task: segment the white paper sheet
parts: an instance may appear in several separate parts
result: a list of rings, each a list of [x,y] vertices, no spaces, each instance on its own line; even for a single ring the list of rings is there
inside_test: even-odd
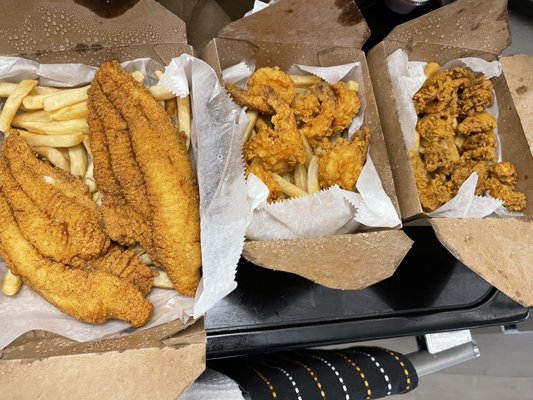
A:
[[[235,287],[234,276],[237,263],[242,249],[244,232],[248,214],[234,207],[225,210],[219,200],[229,191],[238,191],[246,198],[242,167],[232,175],[225,175],[220,169],[227,170],[231,160],[224,164],[216,164],[216,160],[225,160],[224,153],[234,143],[230,140],[221,141],[221,147],[213,146],[218,135],[229,139],[233,136],[222,123],[216,128],[212,126],[228,117],[227,109],[232,106],[230,100],[216,83],[216,74],[204,64],[189,63],[187,73],[172,74],[175,80],[183,84],[183,77],[190,80],[193,118],[192,131],[192,141],[202,154],[194,158],[200,162],[196,165],[198,172],[210,179],[200,179],[202,243],[203,278],[195,299],[180,295],[175,290],[153,289],[147,297],[155,307],[152,318],[141,330],[179,319],[186,321],[192,316],[197,317],[204,314],[212,305]],[[0,293],[0,349],[22,334],[30,330],[44,330],[80,341],[86,341],[126,334],[133,331],[126,322],[110,321],[100,325],[82,323],[56,309],[24,285],[18,294],[11,298]],[[66,87],[88,83],[93,79],[96,68],[77,64],[41,65],[34,62],[12,57],[0,57],[0,79],[14,82],[26,78],[38,78],[43,74],[39,83]],[[153,60],[141,59],[121,64],[128,73],[138,69],[145,74],[149,86],[157,83],[156,70],[164,70],[163,66]],[[0,261],[0,277],[7,271],[4,264]],[[165,73],[165,79],[169,79],[169,75]]]
[[[398,49],[387,58],[388,67],[391,78],[400,121],[400,125],[407,149],[413,148],[415,143],[415,130],[418,119],[412,99],[414,95],[422,86],[426,79],[424,69],[427,63],[418,61],[409,61],[407,54],[404,50]],[[477,175],[473,173],[463,184],[455,197],[435,211],[424,214],[430,217],[463,218],[478,218],[488,216],[499,210],[499,216],[506,214],[502,211],[502,201],[486,195],[480,196],[475,196],[475,188],[477,181]],[[484,73],[489,79],[501,75],[501,64],[497,61],[490,62],[478,58],[468,57],[450,61],[440,69],[445,70],[458,66],[465,66],[470,68],[474,71]],[[499,115],[497,99],[494,93],[494,104],[487,109],[497,120]],[[495,133],[498,146],[497,151],[498,157],[501,162],[501,154],[500,141],[497,128]]]
[[[401,222],[390,199],[385,192],[369,154],[356,187],[359,193],[342,190],[337,185],[315,194],[272,204],[267,204],[268,188],[252,174],[247,179],[248,195],[252,202],[253,218],[246,232],[246,238],[253,240],[288,239],[300,237],[311,237],[350,233],[370,227],[396,227]],[[303,75],[312,74],[318,76],[332,84],[341,81],[353,80],[359,84],[358,94],[361,102],[360,110],[347,131],[346,137],[350,138],[362,125],[366,102],[361,67],[359,62],[331,67],[319,67],[300,65],[293,65],[288,72],[292,74]],[[245,82],[253,72],[250,61],[242,62],[225,70],[232,72],[225,75],[231,77],[231,83]]]

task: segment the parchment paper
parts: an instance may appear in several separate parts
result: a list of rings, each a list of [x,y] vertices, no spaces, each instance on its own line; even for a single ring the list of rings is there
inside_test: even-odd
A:
[[[407,148],[412,149],[415,143],[415,131],[418,118],[413,104],[412,97],[422,86],[426,79],[424,69],[427,63],[418,61],[409,61],[405,50],[399,49],[388,57],[387,62],[393,86],[401,128]],[[502,206],[503,202],[488,195],[480,196],[475,196],[475,188],[477,184],[477,175],[474,171],[471,176],[463,183],[455,197],[435,211],[424,214],[430,217],[463,218],[479,218],[494,214],[501,216],[516,216],[524,214],[509,212]],[[466,57],[449,62],[440,69],[445,70],[458,66],[465,66],[470,68],[474,71],[484,73],[488,79],[499,76],[502,72],[500,63],[496,61],[489,62],[480,58]],[[497,99],[494,92],[494,104],[487,109],[497,120],[499,115]],[[496,135],[498,160],[501,161],[501,154],[500,141],[497,128],[493,131]]]
[[[202,249],[203,277],[195,299],[180,295],[175,290],[153,289],[147,297],[155,305],[151,320],[141,330],[179,319],[186,321],[192,317],[196,318],[203,314],[218,300],[235,288],[234,275],[242,248],[245,222],[239,221],[243,213],[236,212],[225,214],[219,203],[220,196],[237,181],[242,183],[243,175],[241,166],[241,175],[231,181],[229,176],[209,175],[209,179],[199,178],[201,205],[200,213]],[[56,309],[24,285],[15,298],[0,294],[0,348],[4,347],[20,335],[30,330],[44,330],[80,341],[87,341],[129,333],[133,331],[126,322],[110,321],[100,325],[82,323]],[[211,84],[216,77],[214,71],[202,65],[198,73],[189,70],[186,79],[191,79],[193,120],[192,127],[192,141],[202,152],[201,156],[196,156],[198,173],[205,174],[206,170],[214,171],[215,163],[222,155],[222,149],[204,145],[205,141],[210,141],[214,131],[205,131],[205,124],[215,122],[216,111],[211,103],[216,87]],[[57,64],[43,65],[19,58],[9,57],[0,57],[0,80],[14,82],[24,79],[39,79],[40,84],[67,87],[87,84],[93,79],[96,68],[78,64]],[[147,78],[146,85],[157,84],[156,70],[164,70],[163,66],[150,59],[139,59],[121,64],[126,71],[140,70]],[[8,270],[0,260],[0,276]],[[211,86],[201,87],[196,84],[198,80]],[[233,224],[228,219],[233,217],[238,221]],[[176,79],[183,79],[183,75],[177,75]],[[196,94],[201,90],[205,90],[205,94]],[[197,64],[188,66],[194,70]],[[219,225],[224,223],[224,230]]]
[[[382,227],[393,228],[401,223],[392,203],[385,192],[369,153],[356,186],[359,193],[344,190],[335,185],[316,194],[269,204],[267,203],[268,189],[262,181],[250,174],[247,179],[248,195],[252,200],[253,218],[246,232],[246,237],[251,240],[290,239],[300,237],[311,237],[350,233],[372,227]],[[341,81],[353,80],[359,84],[358,94],[361,102],[360,110],[345,134],[344,138],[351,138],[354,132],[362,126],[364,111],[366,107],[361,67],[359,62],[331,67],[321,67],[294,65],[289,69],[289,73],[299,75],[314,74],[331,84]],[[223,77],[226,83],[235,83],[245,87],[245,82],[253,72],[254,63],[250,60],[246,60],[223,71]]]

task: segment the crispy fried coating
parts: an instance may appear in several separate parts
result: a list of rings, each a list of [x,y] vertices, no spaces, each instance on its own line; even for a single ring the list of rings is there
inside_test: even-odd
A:
[[[89,199],[87,189],[82,182],[63,171],[37,159],[23,138],[12,132],[4,142],[2,152],[4,157],[1,164],[0,183],[6,200],[15,211],[15,217],[23,233],[40,252],[56,261],[67,263],[73,263],[93,258],[106,251],[110,244],[95,204]]]
[[[306,94],[302,93],[297,93],[291,105],[298,125],[299,127],[310,122],[313,117],[318,113],[320,105],[320,101],[315,93],[310,93]]]
[[[236,85],[232,84],[225,84],[226,89],[236,103],[242,106],[245,106],[251,109],[257,110],[261,113],[268,115],[273,114],[273,109],[269,105],[263,95],[252,95],[245,90],[242,89]]]
[[[490,195],[503,201],[506,208],[512,211],[522,211],[526,206],[527,200],[525,194],[514,190],[516,185],[517,175],[514,165],[508,162],[503,162],[492,165],[489,177],[487,183],[487,191]]]
[[[411,165],[415,180],[420,201],[422,206],[425,210],[432,211],[447,203],[455,194],[454,187],[442,174],[438,174],[433,177],[430,177],[425,167],[423,162],[419,156],[416,155],[410,158]]]
[[[147,251],[153,252],[153,243],[148,222],[150,218],[150,210],[144,180],[133,151],[127,124],[103,92],[99,83],[95,80],[89,89],[88,98],[89,116],[88,114],[89,138],[93,156],[94,170],[94,176],[103,194],[103,198],[101,210],[107,234],[115,241],[123,245],[132,245],[140,243]]]
[[[287,73],[279,69],[279,67],[264,67],[258,69],[252,74],[247,83],[247,90],[250,95],[261,96],[265,96],[265,88],[271,88],[282,101],[288,104],[291,104],[295,96],[295,87],[294,83]]]
[[[424,155],[424,162],[427,172],[434,172],[438,170],[443,171],[449,171],[454,168],[454,164],[459,158],[459,154],[454,144],[450,141],[441,140],[437,142],[430,142],[428,146],[425,148]]]
[[[351,125],[352,121],[359,111],[360,107],[360,100],[356,91],[348,89],[345,82],[340,81],[330,86],[336,97],[334,117],[331,128],[333,134],[337,134],[342,132]]]
[[[478,176],[478,180],[475,193],[477,195],[482,195],[486,192],[487,180],[489,175],[490,163],[487,161],[461,160],[454,168],[450,178],[452,183],[455,187],[457,191],[463,183],[468,179],[473,172],[476,172]]]
[[[268,115],[272,114],[276,111],[269,105],[265,96],[265,88],[269,87],[276,93],[281,100],[290,105],[295,97],[295,85],[288,75],[277,67],[264,67],[258,69],[252,74],[247,83],[246,91],[233,84],[225,84],[226,89],[232,97],[239,105],[248,107]]]
[[[350,142],[341,138],[332,146],[323,150],[319,157],[319,183],[321,188],[326,188],[336,184],[343,189],[352,191],[355,190],[355,186],[365,162],[369,143],[370,134],[368,129],[365,128],[354,133]]]
[[[195,177],[186,147],[184,136],[178,133],[169,117],[143,86],[135,81],[121,69],[117,62],[110,62],[102,65],[96,74],[95,78],[104,93],[127,123],[133,150],[144,179],[152,218],[150,224],[152,230],[155,253],[149,255],[167,272],[177,291],[183,294],[191,296],[195,294],[201,275],[199,196]]]
[[[137,288],[118,277],[102,271],[88,271],[80,269],[71,268],[42,256],[26,239],[19,229],[4,194],[0,194],[0,242],[2,242],[2,255],[8,267],[13,273],[22,278],[23,282],[49,302],[64,312],[82,321],[92,323],[102,323],[109,319],[117,319],[126,321],[135,327],[141,326],[147,322],[151,315],[152,305]]]
[[[427,79],[420,90],[414,95],[413,100],[416,112],[419,114],[428,114],[446,111],[453,116],[456,116],[458,112],[458,91],[464,88],[475,77],[471,70],[461,67],[457,67],[449,70],[434,74]]]
[[[321,139],[331,136],[333,133],[331,127],[336,114],[336,100],[334,92],[327,83],[322,82],[312,86],[312,92],[316,95],[320,102],[320,107],[319,111],[316,115],[300,128],[300,132],[307,138],[311,146],[315,146],[323,140]]]
[[[470,80],[468,84],[463,89],[458,91],[458,113],[460,117],[470,116],[481,112],[492,104],[494,100],[493,91],[493,86],[491,81],[483,75]]]
[[[265,96],[269,104],[276,112],[272,118],[273,128],[266,127],[260,128],[256,135],[245,144],[244,151],[244,160],[249,165],[256,164],[267,171],[283,174],[287,172],[298,163],[303,164],[306,156],[301,135],[297,128],[296,122],[294,114],[288,104],[281,100],[273,89],[267,87],[265,90]]]
[[[418,122],[416,128],[421,137],[431,142],[440,140],[441,139],[447,139],[453,137],[455,133],[453,127],[453,118],[448,112],[442,112],[424,115]]]
[[[496,120],[490,113],[486,112],[481,113],[472,115],[465,118],[462,122],[458,124],[457,129],[458,133],[465,135],[470,135],[476,133],[488,132],[492,132],[496,127]]]
[[[85,269],[92,271],[98,271],[105,272],[118,277],[136,287],[145,296],[151,289],[153,284],[153,280],[158,274],[158,273],[142,263],[134,252],[130,250],[125,250],[118,246],[112,246],[105,254],[89,262]]]
[[[495,133],[491,132],[484,132],[473,134],[467,137],[463,144],[463,149],[462,158],[468,160],[476,160],[480,161],[483,160],[495,162],[497,161],[497,155],[496,151],[497,145]]]

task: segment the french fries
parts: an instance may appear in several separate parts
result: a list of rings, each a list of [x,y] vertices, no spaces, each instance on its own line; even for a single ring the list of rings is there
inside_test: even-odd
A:
[[[295,166],[294,175],[294,184],[301,189],[305,191],[307,191],[308,190],[307,185],[307,171],[305,166],[300,164],[299,164]]]
[[[80,119],[86,119],[88,113],[88,109],[85,101],[75,104],[61,108],[51,113],[50,114],[50,118],[55,121],[64,121]]]
[[[46,146],[35,146],[31,149],[39,155],[46,158],[51,164],[66,171],[70,171],[70,165],[69,161],[63,156],[62,152],[55,148]]]
[[[176,96],[163,87],[157,84],[156,85],[149,87],[148,90],[154,99],[158,101],[163,101],[172,99],[176,97]]]
[[[16,83],[4,82],[0,82],[0,97],[4,98],[9,96],[14,91],[18,84]],[[46,95],[51,94],[61,89],[59,89],[48,87],[39,86],[35,86],[29,94],[30,95]]]
[[[319,170],[318,156],[313,155],[310,160],[307,172],[307,189],[309,194],[318,193],[320,190],[318,174]]]
[[[247,109],[246,114],[248,118],[248,123],[245,129],[243,136],[243,145],[247,142],[254,128],[259,115],[258,111],[254,110],[248,110]]]
[[[90,86],[91,85],[87,85],[82,87],[71,89],[67,89],[48,95],[43,98],[43,106],[44,110],[49,112],[57,110],[61,108],[82,102],[87,100],[87,92]]]
[[[73,133],[89,134],[89,128],[86,119],[76,119],[64,121],[20,121],[20,119],[12,122],[14,127],[23,128],[31,132],[47,135],[67,135]]]
[[[68,147],[68,151],[70,163],[70,173],[75,176],[85,177],[87,170],[87,154],[82,143],[77,145],[69,148]]]
[[[24,138],[28,144],[32,147],[38,146],[42,146],[62,148],[75,146],[82,143],[84,135],[80,133],[76,133],[65,135],[46,135],[25,131],[20,129],[19,132],[20,136]]]
[[[317,76],[313,75],[289,75],[289,76],[295,85],[296,88],[303,88],[311,86],[321,82],[321,78]]]
[[[177,99],[177,103],[178,129],[185,134],[186,138],[186,146],[188,150],[190,146],[191,128],[191,120],[190,97],[188,96],[182,98],[178,97]]]
[[[140,83],[143,83],[145,78],[145,77],[143,73],[139,71],[135,71],[131,73],[131,74],[134,79],[135,80]]]
[[[21,287],[23,282],[21,278],[15,275],[9,270],[8,270],[3,279],[1,291],[8,296],[13,296],[17,294]]]
[[[297,186],[288,181],[279,175],[272,172],[272,177],[280,187],[282,192],[289,197],[299,197],[307,195],[308,193]]]
[[[12,121],[16,114],[25,96],[27,96],[31,91],[38,83],[36,80],[22,80],[17,86],[11,93],[8,97],[0,114],[0,131],[6,132],[10,129]]]

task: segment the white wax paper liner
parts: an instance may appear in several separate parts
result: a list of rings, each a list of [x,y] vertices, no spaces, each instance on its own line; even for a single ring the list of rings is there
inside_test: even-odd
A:
[[[192,107],[193,134],[196,139],[193,147],[199,179],[203,276],[201,287],[197,294],[194,309],[194,317],[200,316],[236,287],[234,279],[236,269],[243,247],[245,230],[251,219],[251,213],[246,191],[241,153],[242,134],[247,122],[244,111],[234,105],[218,81],[216,74],[207,63],[188,55],[183,55],[172,60],[159,83],[172,92],[178,94],[184,90],[173,77],[186,75],[190,84]]]
[[[399,49],[387,57],[388,67],[392,82],[401,128],[407,148],[412,149],[415,143],[415,130],[418,119],[412,99],[414,95],[422,86],[426,79],[424,69],[427,63],[418,61],[409,61],[405,50]],[[508,214],[502,207],[502,202],[487,195],[483,196],[475,196],[475,189],[477,178],[477,174],[473,173],[463,184],[455,197],[435,211],[425,214],[430,217],[463,218],[477,218],[487,216],[497,211],[497,215],[504,216]],[[488,79],[499,76],[502,72],[500,63],[496,61],[489,62],[479,58],[468,57],[450,61],[440,69],[445,70],[458,66],[466,66],[477,72],[483,72]],[[497,120],[499,113],[497,100],[494,92],[494,104],[487,109]],[[500,142],[497,127],[494,132],[496,136],[498,158],[501,162],[501,153]],[[509,216],[516,216],[516,212]]]
[[[80,341],[87,341],[127,334],[133,332],[128,323],[117,321],[109,321],[104,324],[88,324],[78,321],[54,307],[24,285],[19,293],[14,298],[0,294],[0,350],[23,333],[32,330],[44,330]],[[207,255],[217,252],[221,271],[211,278],[209,273],[217,269],[217,265],[212,264],[212,257],[207,262],[203,259],[203,280],[196,299],[180,295],[173,290],[153,289],[147,297],[155,307],[151,320],[141,330],[179,319],[186,321],[192,316],[196,317],[202,314],[220,298],[234,287],[233,276],[241,251],[236,249],[241,246],[245,227],[234,236],[240,238],[224,246],[214,242],[213,228],[208,227],[205,232],[212,232],[202,252]],[[89,83],[94,77],[95,67],[78,64],[42,64],[16,57],[0,57],[0,81],[17,82],[22,79],[39,79],[40,84],[61,87],[77,86]],[[157,83],[156,70],[163,70],[163,66],[151,59],[138,59],[121,64],[129,73],[139,69],[147,78],[147,84],[152,85]],[[200,181],[200,187],[204,194],[208,192],[219,193],[226,190],[227,186],[211,179],[207,182]],[[201,222],[204,227],[212,218],[212,210],[216,210],[217,196],[211,196],[212,209],[208,207],[208,216]],[[220,150],[212,148],[205,151],[201,161],[211,157],[217,159]],[[201,109],[207,105],[198,105],[192,101],[193,113],[199,116],[211,113]],[[199,131],[194,122],[203,120],[200,118],[193,122],[193,141],[197,141],[196,136]],[[8,270],[3,262],[0,262],[0,277]],[[225,236],[218,235],[223,229],[216,233],[219,240],[225,241]],[[213,286],[213,282],[220,278],[219,288]],[[205,76],[215,76],[214,72],[204,72]],[[196,74],[192,74],[196,79],[204,79]],[[241,165],[241,175],[238,181],[243,182]],[[238,190],[244,194],[245,187]],[[217,185],[210,190],[208,185]],[[208,93],[212,93],[214,89],[210,87]],[[200,139],[200,148],[204,148]],[[203,171],[207,167],[199,166]],[[203,96],[197,96],[201,101]],[[193,91],[196,86],[192,83]]]

